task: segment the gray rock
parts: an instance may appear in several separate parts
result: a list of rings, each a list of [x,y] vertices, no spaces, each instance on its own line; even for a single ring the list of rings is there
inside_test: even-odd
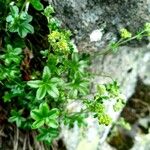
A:
[[[120,48],[117,54],[112,54],[105,56],[96,56],[91,67],[92,72],[97,74],[98,75],[95,79],[95,83],[102,83],[109,79],[110,80],[107,76],[110,76],[111,77],[119,82],[121,86],[120,85],[123,94],[128,98],[134,93],[134,91],[136,84],[138,76],[144,79],[144,75],[148,81],[150,78],[150,69],[148,69],[150,61],[149,54],[150,56],[150,48],[148,47],[135,48],[127,47],[120,47]],[[106,77],[105,78],[102,76],[106,76]]]
[[[110,36],[108,40],[106,37],[110,32],[116,37],[115,35],[118,34],[118,30],[123,27],[127,28],[127,29],[133,33],[137,32],[143,25],[145,22],[149,22],[150,18],[150,0],[91,0],[58,0],[54,0],[52,1],[56,11],[57,17],[60,18],[65,26],[72,30],[75,36],[76,42],[80,50],[89,50],[89,47],[93,48],[93,43],[89,42],[89,36],[88,36],[93,30],[100,29],[104,29],[104,33],[105,33],[100,45],[96,46],[97,48],[98,49],[104,46],[111,37]]]

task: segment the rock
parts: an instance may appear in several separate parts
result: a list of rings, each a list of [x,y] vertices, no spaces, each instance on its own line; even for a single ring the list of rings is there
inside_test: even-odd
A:
[[[130,150],[149,150],[150,148],[150,143],[149,145],[150,141],[150,133],[146,135],[139,135],[141,134],[137,135],[136,134],[135,143],[132,149]]]
[[[99,41],[100,41],[102,37],[103,33],[102,34],[102,30],[98,29],[96,30],[94,30],[90,35],[90,41],[92,42],[96,41],[94,42]]]
[[[112,54],[105,56],[98,56],[94,58],[91,67],[92,72],[97,74],[98,75],[95,79],[95,83],[102,83],[106,81],[107,80],[112,80],[108,77],[111,77],[119,82],[121,86],[120,85],[123,94],[128,98],[134,93],[134,91],[136,84],[138,76],[140,77],[144,76],[148,77],[145,79],[149,80],[150,78],[150,70],[148,69],[150,61],[149,54],[150,56],[150,51],[149,47],[134,48],[124,46],[126,47],[120,47],[120,48],[117,54]],[[105,76],[107,77],[102,77]]]
[[[150,85],[150,43],[148,46],[149,51],[147,51],[144,55],[141,63],[140,64],[138,73],[140,78],[143,82],[145,85]]]
[[[57,16],[63,23],[64,25],[73,31],[75,39],[77,45],[80,50],[92,50],[98,50],[108,44],[108,41],[113,40],[112,38],[116,38],[116,35],[118,35],[118,30],[123,27],[127,28],[127,29],[133,33],[137,32],[141,27],[142,29],[144,22],[149,22],[150,18],[150,0],[91,0],[61,0],[63,1],[57,0],[53,0],[53,4],[55,8]],[[101,41],[98,45],[97,41],[93,47],[93,44],[95,43],[91,43],[90,40],[89,34],[93,32],[93,31],[98,29],[102,29],[104,30],[104,34]],[[143,42],[140,44],[144,44]]]
[[[150,80],[150,70],[148,69],[150,61],[149,57],[150,53],[150,51],[149,47],[144,47],[136,48],[128,47],[124,46],[126,47],[120,47],[120,48],[117,54],[112,54],[105,56],[99,56],[95,57],[91,66],[91,68],[92,72],[97,74],[97,76],[94,80],[95,85],[99,84],[98,83],[102,84],[103,83],[109,82],[112,80],[108,77],[112,77],[114,79],[118,80],[121,86],[122,93],[124,93],[125,94],[127,98],[129,98],[134,94],[137,83],[139,77],[145,82],[148,84],[150,83],[146,82]],[[94,123],[93,125],[88,127],[88,129],[86,133],[89,134],[90,130],[97,130],[97,133],[99,133],[99,144],[101,145],[96,145],[101,149],[105,148],[104,147],[102,143],[104,142],[109,132],[111,126],[106,127],[100,125],[98,129],[98,124]],[[115,113],[108,107],[107,106],[109,113],[110,114],[114,121],[118,118],[119,114]],[[82,138],[78,141],[81,141],[76,145],[80,145],[86,141],[88,145],[89,143],[87,139],[89,138]],[[73,135],[73,132],[71,132],[71,135]],[[146,78],[142,78],[143,77],[144,77],[147,76]],[[95,89],[93,86],[93,90]],[[77,139],[77,137],[74,138]],[[95,149],[90,149],[93,150]]]

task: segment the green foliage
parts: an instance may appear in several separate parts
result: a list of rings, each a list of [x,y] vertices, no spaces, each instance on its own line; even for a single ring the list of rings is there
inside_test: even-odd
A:
[[[21,64],[22,56],[22,49],[20,48],[13,48],[9,43],[6,47],[6,49],[3,54],[0,55],[0,59],[2,63],[3,61],[3,66],[1,63],[0,66],[0,78],[1,80],[8,79],[13,79],[20,73],[19,68],[20,62]]]
[[[32,20],[32,16],[27,13],[28,12],[22,11],[20,12],[18,7],[16,6],[14,6],[10,5],[10,13],[7,17],[6,20],[8,23],[8,30],[11,32],[17,32],[19,36],[23,38],[29,33],[34,33],[34,29],[32,25],[30,23]]]
[[[21,127],[23,121],[25,121],[25,118],[22,117],[22,114],[23,110],[15,111],[17,110],[12,110],[11,112],[11,116],[8,121],[12,123],[15,122],[18,127]]]
[[[46,128],[48,129],[44,128],[40,128],[42,129],[39,129],[39,135],[37,136],[37,140],[40,141],[42,141],[49,145],[52,143],[53,139],[54,139],[59,135],[59,131],[57,129],[53,128]]]
[[[111,115],[110,117],[108,113],[107,115],[107,111],[108,103],[106,106],[106,102],[109,101],[111,102],[113,98],[114,101],[115,99],[115,104],[112,106],[114,110],[115,111],[119,111],[123,108],[124,104],[125,97],[121,94],[120,94],[118,82],[114,81],[111,83],[102,85],[98,85],[97,88],[97,92],[93,100],[85,101],[85,103],[88,109],[90,109],[90,111],[94,113],[94,117],[97,117],[99,121],[100,124],[109,125],[112,121]]]
[[[71,129],[73,127],[75,122],[76,122],[79,127],[87,125],[86,124],[84,120],[87,116],[87,114],[83,112],[79,112],[81,113],[77,113],[65,114],[64,120],[64,124],[68,126],[68,124]]]
[[[109,125],[112,121],[111,117],[107,114],[107,109],[104,105],[105,101],[111,101],[111,99],[117,99],[115,105],[113,106],[115,111],[120,110],[123,105],[123,98],[120,94],[119,87],[116,81],[109,84],[97,86],[97,92],[91,101],[85,97],[90,94],[90,80],[92,77],[87,68],[89,62],[85,57],[85,55],[81,54],[75,49],[73,44],[71,41],[71,31],[61,28],[61,23],[58,19],[54,17],[54,8],[49,5],[44,10],[44,6],[40,0],[29,0],[25,1],[16,1],[11,3],[3,1],[5,13],[5,15],[2,20],[2,24],[4,25],[4,30],[0,24],[1,31],[5,32],[5,38],[2,39],[2,43],[0,46],[0,77],[1,91],[0,95],[5,107],[8,106],[7,110],[10,123],[15,123],[20,128],[30,131],[34,130],[38,133],[37,140],[44,142],[47,144],[51,144],[55,138],[59,136],[61,124],[65,124],[66,126],[73,127],[75,122],[81,127],[86,125],[85,119],[91,111],[98,119],[100,124]],[[34,22],[38,21],[29,14],[33,11],[47,20],[47,26],[49,33],[44,34],[44,41],[47,45],[42,46],[43,42],[32,43],[31,38],[36,39],[39,30],[37,26],[40,27],[41,21],[38,25]],[[78,100],[83,104],[86,104],[86,108],[81,109],[81,111],[77,112],[73,110],[68,112],[67,105],[68,107],[68,102]],[[40,32],[38,38],[43,37],[43,36]],[[145,30],[149,31],[147,23]],[[128,38],[127,33],[125,33],[124,37]],[[30,34],[29,37],[26,35]]]
[[[42,80],[38,80],[28,81],[28,83],[27,83],[30,87],[34,88],[38,88],[38,89],[36,93],[36,98],[39,99],[39,100],[44,98],[47,92],[51,97],[56,98],[59,96],[59,91],[57,87],[58,87],[58,85],[62,84],[60,79],[55,77],[51,78],[51,74],[50,70],[48,66],[45,66],[43,71]]]
[[[58,124],[59,110],[56,108],[49,110],[49,107],[47,103],[42,103],[41,105],[40,103],[39,109],[35,109],[31,111],[31,118],[33,118],[35,120],[32,125],[33,130],[34,129],[37,129],[43,126],[44,125],[45,125],[51,128],[58,128]]]
[[[21,54],[22,53],[22,49],[20,48],[14,48],[14,50],[12,46],[8,44],[7,46],[6,53],[1,55],[0,58],[2,60],[4,60],[5,65],[8,66],[13,63],[15,64],[19,64],[21,61],[20,53]]]

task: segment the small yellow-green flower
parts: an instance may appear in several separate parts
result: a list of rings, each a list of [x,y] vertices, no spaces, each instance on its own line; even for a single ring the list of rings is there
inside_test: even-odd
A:
[[[148,34],[149,37],[150,35],[150,23],[145,23],[144,30],[145,28],[145,30]]]
[[[122,99],[118,99],[117,101],[113,106],[114,111],[120,111],[124,106],[123,100]]]
[[[103,85],[99,85],[97,86],[97,90],[99,94],[100,95],[106,95],[107,93],[106,87]]]
[[[48,35],[48,40],[51,44],[51,42],[55,42],[61,38],[61,33],[57,31],[52,31],[52,33]]]
[[[127,38],[131,38],[132,36],[132,35],[127,29],[123,28],[120,30],[120,32],[121,38],[126,39]]]
[[[112,121],[112,119],[109,115],[105,114],[100,114],[102,115],[98,116],[99,122],[101,124],[105,124],[106,126],[110,124]]]
[[[61,41],[57,42],[57,45],[58,49],[59,49],[65,52],[66,51],[68,51],[68,44],[66,40],[59,40]]]
[[[95,107],[95,112],[98,113],[103,113],[105,110],[105,108],[103,104],[97,103]]]

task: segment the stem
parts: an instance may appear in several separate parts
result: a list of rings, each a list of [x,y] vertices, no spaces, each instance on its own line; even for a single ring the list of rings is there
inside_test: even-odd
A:
[[[103,73],[102,75],[102,73],[96,74],[98,73],[93,73],[93,75],[97,76],[101,76],[103,77],[110,78],[113,82],[114,80],[111,75]]]
[[[22,6],[21,10],[20,11],[20,15],[23,10],[25,7],[25,12],[27,12],[29,7],[29,3],[31,3],[26,0]]]
[[[25,6],[25,12],[27,12],[28,11],[30,2],[27,2]]]
[[[143,31],[136,35],[128,39],[118,43],[117,41],[118,45],[119,46],[128,42],[135,39],[140,35],[142,35],[145,31],[144,29]]]

